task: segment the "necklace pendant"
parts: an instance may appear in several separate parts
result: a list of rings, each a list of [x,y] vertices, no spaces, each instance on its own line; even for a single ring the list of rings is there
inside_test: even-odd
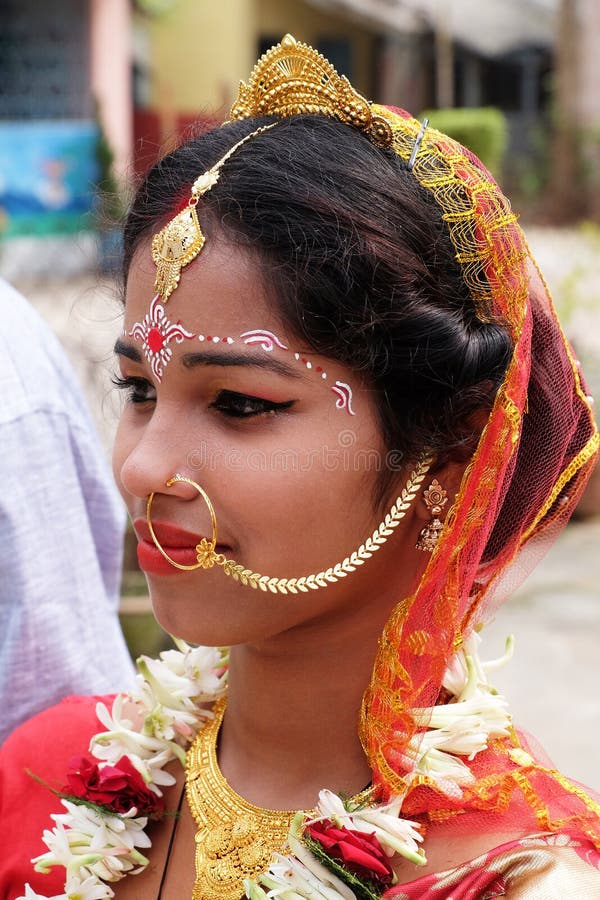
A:
[[[251,816],[242,816],[233,823],[229,821],[199,829],[196,838],[196,881],[192,900],[239,900],[243,893],[243,883],[246,878],[255,877],[269,868],[273,853],[284,849],[291,819],[284,815],[279,822],[279,828],[274,828],[274,822],[268,824],[269,831],[265,831],[261,822]]]
[[[240,900],[244,893],[243,881],[247,878],[254,878],[268,869],[274,852],[283,852],[286,848],[289,828],[296,811],[282,811],[263,809],[253,806],[230,787],[218,767],[216,747],[218,734],[227,702],[220,699],[213,708],[214,717],[197,735],[187,755],[186,790],[187,800],[197,825],[195,858],[196,878],[192,900]]]

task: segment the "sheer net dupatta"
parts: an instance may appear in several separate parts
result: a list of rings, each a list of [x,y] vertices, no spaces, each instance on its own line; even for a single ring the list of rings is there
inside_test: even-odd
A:
[[[552,830],[568,827],[590,836],[600,847],[600,808],[584,792],[521,751],[518,734],[496,740],[469,762],[472,778],[451,796],[438,779],[414,773],[415,757],[407,748],[418,746],[424,725],[417,726],[411,710],[439,703],[444,671],[454,652],[475,627],[484,623],[538,562],[571,515],[595,461],[600,439],[577,365],[556,318],[551,299],[508,202],[489,173],[473,155],[446,136],[428,128],[414,163],[414,175],[440,206],[480,320],[505,322],[513,337],[514,353],[439,543],[414,594],[399,604],[386,625],[361,714],[361,739],[383,794],[407,794],[402,812],[445,821],[467,812],[503,813],[503,827],[522,826]],[[395,152],[408,161],[421,124],[400,110],[375,107],[392,124]]]

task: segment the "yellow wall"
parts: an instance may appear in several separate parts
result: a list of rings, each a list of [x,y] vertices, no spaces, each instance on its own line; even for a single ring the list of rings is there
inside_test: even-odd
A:
[[[239,79],[247,77],[257,57],[260,37],[272,36],[278,39],[288,31],[300,40],[313,44],[323,37],[347,37],[352,43],[353,85],[368,97],[372,96],[372,61],[374,54],[374,35],[339,15],[325,13],[300,0],[178,0],[171,11],[155,18],[143,20],[150,40],[152,77],[151,106],[159,112],[168,132],[170,117],[174,128],[176,114],[217,113],[224,117],[236,96]]]
[[[165,116],[174,111],[186,113],[226,111],[233,99],[239,79],[250,70],[254,62],[255,32],[253,0],[179,0],[169,13],[147,21],[146,27],[150,38],[152,79],[151,105]]]

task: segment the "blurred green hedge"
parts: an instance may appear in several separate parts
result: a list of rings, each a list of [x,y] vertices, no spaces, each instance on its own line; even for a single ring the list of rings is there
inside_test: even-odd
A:
[[[502,176],[503,163],[508,141],[508,130],[506,118],[500,110],[494,107],[481,107],[479,108],[466,108],[436,109],[424,111],[419,118],[427,117],[432,127],[448,135],[476,154],[496,179]]]

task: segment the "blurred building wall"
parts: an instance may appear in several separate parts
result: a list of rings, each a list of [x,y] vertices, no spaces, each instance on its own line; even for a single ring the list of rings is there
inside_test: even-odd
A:
[[[0,0],[0,259],[0,271],[6,278],[65,276],[95,267],[96,258],[95,226],[97,207],[95,186],[102,176],[98,160],[100,125],[107,134],[122,173],[129,169],[131,160],[131,120],[129,0],[53,0],[44,4],[36,0]]]
[[[371,97],[376,86],[377,32],[349,19],[345,13],[325,12],[302,0],[224,0],[219,4],[200,3],[196,0],[179,0],[163,15],[151,16],[138,12],[134,17],[136,60],[135,120],[138,171],[143,170],[157,155],[176,143],[185,127],[193,122],[208,127],[223,121],[236,96],[240,79],[246,78],[259,55],[290,31],[299,40],[306,41],[326,54],[342,73],[348,75],[359,90]]]
[[[114,164],[115,174],[120,181],[125,181],[131,165],[133,136],[132,121],[131,76],[131,17],[129,0],[91,0],[90,78],[91,90],[97,105],[99,118],[115,158]]]
[[[167,118],[177,113],[224,111],[238,77],[251,67],[257,29],[255,3],[250,0],[221,0],[209,3],[196,0],[180,0],[169,13],[159,17],[145,20],[149,41],[150,105]],[[138,27],[143,27],[144,23],[138,20]]]

